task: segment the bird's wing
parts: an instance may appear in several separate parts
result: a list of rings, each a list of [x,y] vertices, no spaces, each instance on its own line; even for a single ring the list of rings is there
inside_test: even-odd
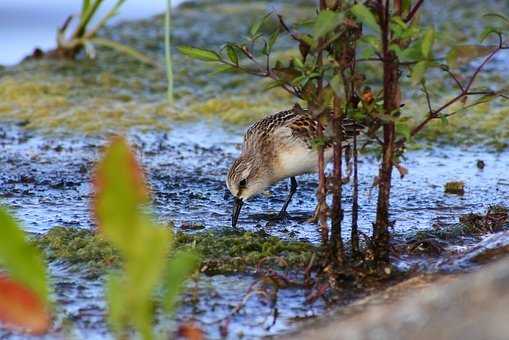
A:
[[[319,128],[318,121],[306,112],[296,112],[293,110],[288,110],[271,115],[255,123],[249,127],[244,137],[243,153],[252,150],[256,150],[260,144],[271,143],[276,138],[281,141],[288,140],[289,144],[297,142],[304,143],[308,148],[312,148],[316,141],[319,134]],[[360,125],[348,119],[344,119],[342,124],[345,142],[353,137],[353,133],[358,134],[361,129]],[[331,146],[332,131],[324,131],[326,147]]]
[[[244,137],[244,143],[243,148],[245,152],[254,148],[260,143],[265,143],[270,141],[271,137],[277,129],[285,126],[289,122],[293,120],[297,114],[291,110],[287,111],[284,111],[268,116],[253,124],[249,127]]]

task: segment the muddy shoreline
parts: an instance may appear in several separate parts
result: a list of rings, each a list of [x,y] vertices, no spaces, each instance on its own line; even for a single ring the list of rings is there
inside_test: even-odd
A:
[[[467,260],[473,250],[487,250],[506,239],[490,242],[488,236],[470,234],[455,234],[450,238],[435,237],[432,232],[453,230],[462,214],[485,212],[490,205],[507,203],[509,187],[506,177],[509,159],[506,153],[494,153],[481,148],[446,147],[408,152],[406,164],[410,170],[408,176],[394,183],[398,193],[393,200],[393,211],[395,243],[394,265],[408,277],[418,273],[461,272],[479,268],[480,264]],[[155,217],[164,224],[173,224],[177,230],[190,235],[208,232],[229,231],[230,197],[225,194],[224,177],[228,164],[238,152],[237,147],[241,140],[241,129],[223,128],[220,123],[184,124],[167,132],[132,130],[128,135],[147,174],[153,192]],[[1,202],[8,206],[31,234],[45,234],[54,227],[93,229],[94,225],[89,213],[91,170],[108,138],[71,134],[64,136],[43,135],[14,124],[1,124],[0,129],[0,162],[6,165],[0,174]],[[91,274],[86,261],[80,261],[79,253],[74,264],[57,257],[52,259],[51,269],[57,300],[61,306],[54,331],[59,334],[67,330],[94,337],[109,334],[105,323],[101,273]],[[176,321],[195,320],[212,338],[219,337],[220,315],[226,317],[246,292],[250,284],[260,277],[255,272],[256,259],[247,267],[239,267],[237,274],[203,275],[195,282],[190,282]],[[289,242],[318,243],[319,235],[315,225],[305,222],[312,215],[315,199],[313,176],[303,176],[295,201],[289,208],[291,219],[284,223],[269,222],[286,195],[286,182],[271,189],[271,193],[250,201],[240,221],[244,231],[275,236]],[[242,334],[248,338],[279,334],[296,329],[301,321],[333,311],[325,300],[318,300],[313,306],[306,303],[310,290],[288,287],[279,290],[278,303],[279,316],[272,327],[271,310],[262,299],[252,298],[244,311],[230,322],[230,336]],[[362,231],[369,235],[369,222],[372,217],[369,189],[373,177],[361,178],[361,201]],[[445,194],[443,186],[450,179],[466,182],[466,193],[462,196]],[[360,163],[365,172],[376,172],[376,161],[366,154]],[[98,257],[109,256],[105,250],[96,250],[83,242],[82,248]],[[359,290],[358,294],[344,296],[341,305],[368,294]],[[478,169],[475,162],[482,158],[487,166],[482,170]],[[346,186],[346,204],[350,199],[350,187]],[[440,252],[434,248],[433,242],[437,242]],[[163,328],[174,323],[168,320]],[[82,257],[91,260],[85,252]],[[218,242],[219,249],[226,246]],[[250,256],[248,251],[240,256]],[[259,320],[253,324],[251,318]]]

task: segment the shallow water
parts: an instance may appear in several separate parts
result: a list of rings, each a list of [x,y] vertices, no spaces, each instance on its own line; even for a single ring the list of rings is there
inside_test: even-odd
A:
[[[89,229],[94,225],[89,214],[90,184],[91,172],[105,142],[104,138],[78,135],[48,136],[37,134],[18,125],[0,123],[0,204],[8,206],[30,233],[42,233],[54,226],[76,226]],[[162,223],[173,222],[177,228],[186,223],[203,224],[204,228],[215,229],[229,227],[231,198],[225,191],[224,177],[230,163],[239,152],[242,131],[227,129],[216,123],[199,123],[175,126],[170,132],[131,130],[129,138],[147,172],[154,196],[154,213]],[[507,202],[509,198],[508,153],[493,153],[477,148],[443,147],[436,146],[432,149],[408,152],[404,164],[411,172],[403,179],[395,178],[392,211],[395,231],[399,234],[412,234],[417,230],[456,222],[460,214],[484,211],[488,205]],[[107,335],[101,281],[87,279],[86,273],[77,271],[63,263],[53,263],[51,269],[58,303],[62,309],[54,332],[64,334],[66,327],[63,318],[72,320],[74,333],[81,337],[93,338]],[[307,175],[299,178],[299,188],[289,209],[291,219],[286,222],[268,224],[269,218],[277,212],[284,200],[287,188],[287,183],[280,183],[271,189],[270,195],[257,197],[246,204],[239,221],[239,226],[249,231],[263,228],[271,234],[290,239],[301,239],[316,242],[320,238],[315,226],[306,222],[314,210],[316,177]],[[178,321],[197,319],[205,331],[213,337],[219,337],[219,320],[228,314],[239,301],[255,278],[249,274],[231,276],[202,276],[197,284],[191,284],[177,317]],[[312,306],[304,304],[306,294],[300,289],[285,289],[280,291],[278,301],[280,315],[272,327],[266,328],[272,324],[271,309],[259,299],[254,298],[247,304],[247,311],[232,319],[229,336],[236,339],[241,333],[250,338],[287,331],[295,327],[294,319],[323,314],[325,307],[321,301]],[[369,196],[370,187],[377,170],[376,160],[370,156],[361,156],[360,227],[368,235],[374,216],[375,191]],[[452,180],[460,180],[466,183],[466,194],[462,196],[444,194],[443,184]],[[345,188],[345,225],[348,225],[351,188],[348,184]],[[479,170],[475,164],[479,158],[487,164],[484,170]],[[196,303],[192,298],[192,291],[195,285],[200,297]]]
[[[29,232],[40,233],[58,225],[88,228],[92,225],[89,214],[90,174],[105,142],[103,138],[77,135],[62,137],[41,136],[17,126],[0,125],[0,160],[3,165],[0,174],[0,196],[3,203],[11,207]],[[174,222],[177,227],[185,223],[201,223],[207,228],[221,228],[230,225],[231,198],[224,184],[224,178],[230,163],[239,152],[242,131],[230,130],[213,123],[200,123],[177,126],[169,132],[147,132],[131,130],[129,138],[147,172],[154,195],[155,214],[163,222]],[[495,153],[473,147],[437,147],[408,152],[403,163],[410,173],[401,180],[395,170],[392,206],[392,215],[395,230],[399,232],[428,228],[434,224],[456,222],[459,215],[470,212],[484,210],[488,205],[506,202],[509,197],[509,179],[506,172],[509,167],[509,152]],[[314,241],[319,240],[314,225],[304,222],[310,217],[315,206],[315,175],[305,175],[298,178],[299,188],[288,210],[291,216],[287,223],[267,224],[283,203],[287,193],[287,183],[283,181],[274,186],[268,194],[258,196],[246,203],[239,221],[240,227],[251,230],[263,227],[280,236],[302,238]],[[370,190],[377,171],[377,162],[372,156],[360,156],[360,223],[367,233],[375,215],[376,190]],[[444,184],[449,181],[465,181],[465,192],[463,196],[444,194]],[[349,221],[351,186],[345,185],[345,225]],[[484,170],[479,170],[475,164],[480,159],[486,163]]]

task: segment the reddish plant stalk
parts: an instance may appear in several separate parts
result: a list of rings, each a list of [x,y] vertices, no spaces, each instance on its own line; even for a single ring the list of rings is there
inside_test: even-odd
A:
[[[358,212],[359,208],[358,197],[358,157],[356,129],[354,124],[354,134],[352,143],[353,149],[353,178],[352,201],[352,212],[351,235],[351,241],[352,255],[355,257],[359,255],[359,245],[358,222]]]
[[[334,97],[334,108],[332,114],[332,127],[334,132],[333,149],[333,173],[334,183],[332,193],[331,227],[331,243],[333,256],[341,265],[344,261],[344,250],[341,232],[341,225],[343,214],[341,198],[342,198],[342,149],[343,133],[341,124],[343,117],[343,113],[341,107],[341,103],[338,97]]]
[[[327,191],[326,184],[325,167],[324,150],[324,146],[320,145],[318,148],[318,169],[319,183],[317,193],[317,202],[318,200],[317,211],[322,241],[322,245],[325,246],[328,244],[328,238],[329,233],[327,221],[327,217],[328,213],[327,210],[326,197]],[[323,141],[323,129],[320,123],[318,138]]]
[[[389,262],[390,223],[389,218],[391,185],[392,181],[393,158],[395,147],[395,123],[391,120],[383,123],[382,161],[379,172],[378,181],[378,193],[376,218],[373,236],[375,247],[374,251],[375,255],[375,259],[379,262]],[[383,55],[383,75],[384,97],[384,113],[389,116],[393,116],[395,111],[400,107],[400,94],[399,71],[398,59],[394,52],[389,49],[390,41],[390,31],[389,27],[390,13],[389,9],[390,1],[386,0],[385,5],[380,8],[379,16],[382,28],[381,32]]]

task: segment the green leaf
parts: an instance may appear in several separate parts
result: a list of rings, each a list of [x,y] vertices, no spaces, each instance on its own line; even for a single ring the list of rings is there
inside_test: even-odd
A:
[[[317,17],[313,27],[313,34],[315,41],[323,37],[340,25],[343,22],[344,16],[342,13],[329,10],[322,10]]]
[[[49,301],[48,297],[49,287],[48,289],[47,275],[45,265],[39,250],[29,243],[26,238],[24,233],[13,218],[2,208],[0,208],[0,266],[8,272],[10,277],[17,281],[24,284],[38,295],[41,300],[46,303]]]
[[[373,35],[364,35],[360,40],[365,43],[369,45],[375,49],[376,51],[380,51],[382,48],[381,42],[379,38]]]
[[[108,308],[113,312],[112,321],[117,329],[126,329],[130,327],[135,327],[143,338],[149,338],[153,337],[154,303],[153,298],[155,289],[159,284],[164,272],[171,243],[171,231],[167,228],[163,228],[155,224],[148,214],[147,210],[150,197],[142,170],[129,146],[123,138],[116,137],[105,151],[103,158],[97,166],[94,181],[94,198],[93,205],[99,232],[117,248],[122,257],[123,265],[121,273],[111,278],[107,292],[111,304]]]
[[[198,48],[187,46],[179,46],[178,49],[181,53],[185,55],[194,59],[196,59],[204,61],[217,62],[221,61],[221,58],[219,54],[214,51],[206,49]]]
[[[263,89],[267,91],[268,90],[278,87],[282,86],[282,85],[286,84],[286,82],[282,80],[272,80],[267,83],[266,84]]]
[[[448,117],[444,115],[441,115],[440,118],[441,122],[443,125],[447,125],[449,124]]]
[[[454,67],[463,65],[468,63],[474,59],[481,57],[486,56],[492,52],[496,48],[492,46],[474,45],[460,45],[452,48],[448,53],[446,58],[449,66]]]
[[[359,3],[353,6],[352,6],[351,10],[354,15],[361,23],[370,28],[378,32],[380,31],[380,28],[377,22],[375,17],[369,8],[364,5]]]
[[[341,97],[342,95],[343,89],[343,85],[341,76],[338,74],[337,74],[331,79],[330,84],[330,85],[336,96]]]
[[[304,69],[304,64],[300,58],[296,57],[292,58],[292,64],[299,69]]]
[[[199,258],[195,252],[191,250],[177,252],[172,260],[169,262],[164,285],[164,297],[163,299],[165,308],[168,312],[172,312],[174,310],[176,297],[180,294],[183,285],[185,281],[194,271],[198,269],[199,262]]]
[[[83,13],[87,12],[90,6],[90,0],[83,0],[82,3],[82,7],[81,12]]]
[[[411,0],[402,0],[401,3],[401,9],[402,13],[406,13],[406,12],[410,11],[411,5]]]
[[[160,64],[149,57],[133,48],[106,38],[93,38],[88,41],[94,44],[110,48],[116,50],[141,62],[154,67],[158,68],[162,68]]]
[[[397,133],[402,136],[408,141],[411,139],[411,129],[407,122],[398,120],[395,124],[395,128]]]
[[[449,67],[453,67],[457,66],[457,50],[454,48],[453,48],[447,53],[446,58],[447,64]]]
[[[413,42],[410,46],[404,49],[398,53],[398,57],[402,60],[411,61],[417,61],[423,59],[422,50],[422,40],[418,40]]]
[[[280,32],[279,28],[273,32],[270,37],[268,43],[268,53],[270,53],[280,34]]]
[[[435,33],[433,28],[429,28],[426,32],[423,39],[421,47],[423,57],[427,59],[429,59],[431,56],[432,49],[434,41],[434,37]]]
[[[427,61],[419,61],[412,69],[411,75],[412,81],[412,85],[416,85],[420,83],[423,79],[427,69],[429,66],[429,62]]]
[[[403,20],[401,17],[397,16],[393,16],[391,19],[391,22],[403,29],[406,29],[408,26]]]
[[[255,37],[263,24],[266,20],[272,13],[273,12],[270,12],[266,14],[261,18],[255,21],[252,25],[249,30],[249,33],[251,37]]]
[[[373,57],[375,56],[377,51],[372,47],[370,46],[365,48],[361,51],[360,58],[364,59],[368,59]]]
[[[215,68],[213,72],[210,73],[211,76],[222,73],[239,73],[243,72],[239,69],[227,64],[221,64]]]
[[[498,28],[492,27],[486,27],[481,33],[479,37],[480,42],[482,43],[489,35],[494,34],[500,34],[500,30]]]
[[[226,46],[226,50],[228,57],[233,64],[238,65],[239,62],[239,58],[235,49],[232,45],[230,45],[230,44]]]

